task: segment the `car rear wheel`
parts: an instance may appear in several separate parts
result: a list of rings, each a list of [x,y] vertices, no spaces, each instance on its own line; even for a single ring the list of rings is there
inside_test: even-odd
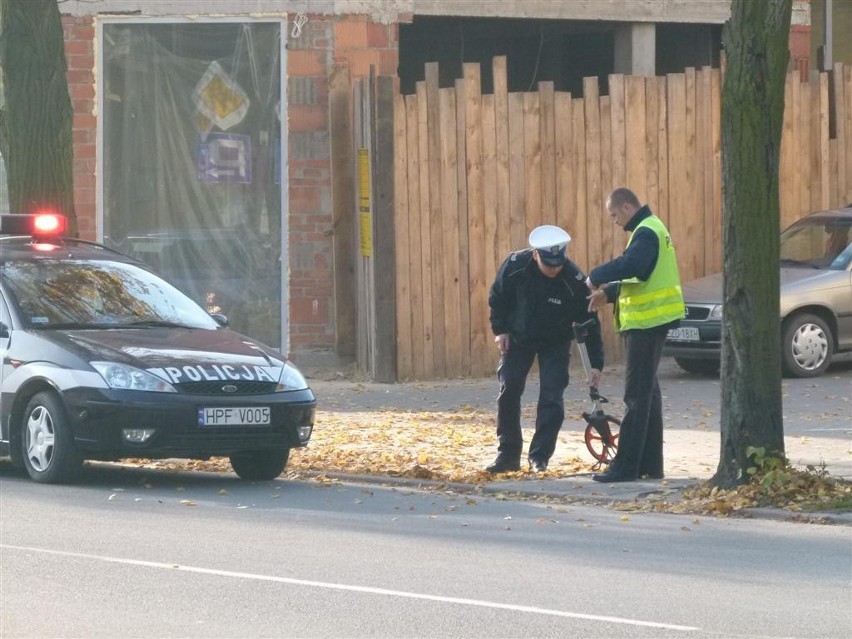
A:
[[[82,466],[83,458],[75,446],[64,409],[58,397],[53,392],[39,392],[31,398],[24,412],[22,425],[23,431],[21,439],[24,464],[29,476],[35,481],[45,483],[63,483],[72,480]]]
[[[794,377],[813,377],[821,375],[830,363],[833,347],[833,338],[831,330],[826,322],[815,314],[803,313],[789,318],[784,322],[782,361],[785,373]]]
[[[712,359],[695,359],[691,358],[675,357],[675,361],[680,368],[688,373],[697,374],[718,374],[720,366],[719,361]]]
[[[289,456],[289,447],[282,450],[265,450],[247,451],[232,455],[229,459],[234,472],[242,479],[264,481],[273,479],[279,476],[286,466]]]

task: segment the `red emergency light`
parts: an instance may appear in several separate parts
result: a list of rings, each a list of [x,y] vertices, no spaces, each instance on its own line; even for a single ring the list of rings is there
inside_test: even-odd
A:
[[[37,213],[33,214],[16,214],[0,215],[0,235],[29,235],[38,239],[47,239],[61,236],[66,233],[68,226],[67,218],[63,215],[52,213]]]

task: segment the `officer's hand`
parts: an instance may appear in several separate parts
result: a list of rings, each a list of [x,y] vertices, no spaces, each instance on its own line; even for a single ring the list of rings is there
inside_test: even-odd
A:
[[[589,299],[588,310],[590,312],[595,312],[607,304],[606,292],[602,289],[596,289],[585,299]]]
[[[509,348],[510,337],[509,334],[502,334],[496,336],[494,341],[495,341],[501,354],[503,354],[507,352]]]
[[[592,387],[598,388],[602,379],[602,373],[600,370],[592,368],[590,372],[589,386]]]
[[[587,277],[585,281],[586,286],[592,291],[596,291],[599,287],[593,283],[589,276]]]

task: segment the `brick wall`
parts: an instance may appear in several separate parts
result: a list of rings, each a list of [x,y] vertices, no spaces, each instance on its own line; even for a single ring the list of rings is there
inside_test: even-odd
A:
[[[370,64],[375,65],[377,73],[395,75],[398,62],[397,29],[395,25],[375,24],[356,16],[332,18],[310,14],[299,38],[288,37],[288,55],[289,176],[290,289],[290,344],[292,352],[333,347],[335,342],[333,273],[332,206],[328,109],[328,78],[334,65],[347,65],[352,79],[369,76]]]

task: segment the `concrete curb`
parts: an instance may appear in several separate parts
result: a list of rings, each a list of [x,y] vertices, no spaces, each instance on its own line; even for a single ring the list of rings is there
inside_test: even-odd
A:
[[[296,471],[298,475],[309,477],[326,477],[348,483],[410,488],[415,490],[440,489],[492,496],[501,495],[523,499],[550,498],[571,503],[608,507],[650,500],[656,497],[675,497],[688,488],[698,485],[698,480],[686,479],[650,480],[613,484],[597,484],[591,480],[590,474],[581,475],[568,479],[547,479],[523,481],[495,481],[479,484],[450,482],[385,475],[371,475],[316,471]],[[852,526],[852,512],[796,512],[778,508],[759,507],[744,509],[728,516],[734,518],[755,519],[829,525]],[[666,485],[661,485],[660,481],[667,481]]]

